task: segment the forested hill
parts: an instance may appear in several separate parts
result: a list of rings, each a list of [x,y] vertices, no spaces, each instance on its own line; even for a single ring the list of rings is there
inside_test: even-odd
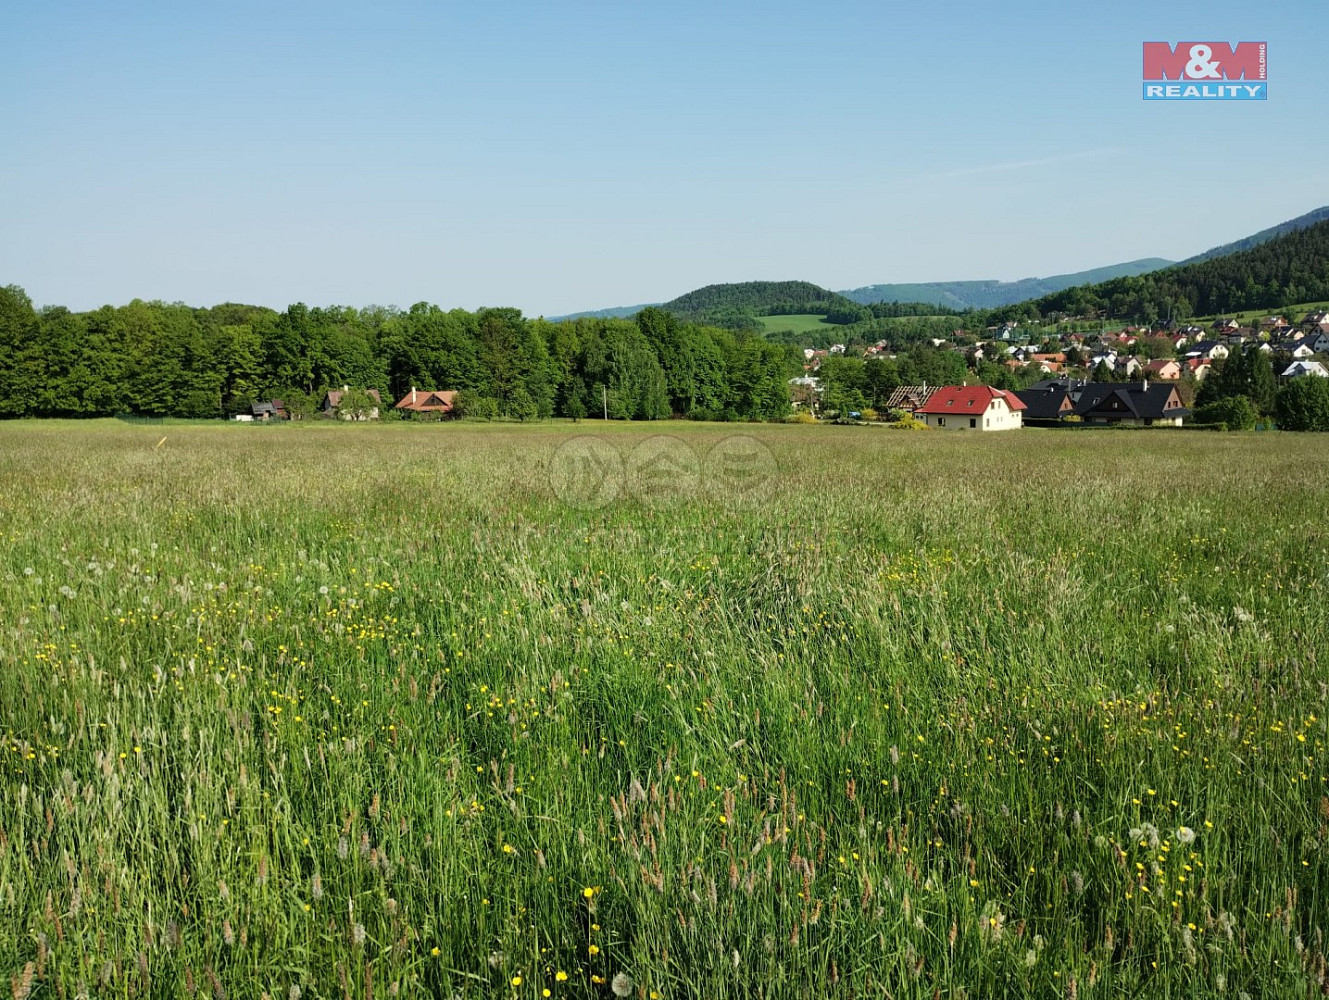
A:
[[[803,312],[828,313],[854,307],[854,303],[833,292],[812,283],[801,281],[753,281],[747,282],[709,285],[678,297],[660,307],[684,320],[713,322],[720,326],[738,329],[760,329],[760,325],[751,320],[757,316]]]
[[[1322,222],[1329,220],[1329,205],[1274,226],[1239,240],[1219,246],[1180,262],[1184,264],[1197,263],[1256,247],[1276,237],[1307,228]]]
[[[1259,309],[1278,309],[1288,304],[1329,299],[1329,220],[1273,238],[1249,249],[1195,263],[1180,265],[1151,273],[1068,289],[1024,303],[993,310],[988,319],[994,321],[1059,313],[1071,315],[1104,315],[1148,323],[1161,318],[1181,319]]]

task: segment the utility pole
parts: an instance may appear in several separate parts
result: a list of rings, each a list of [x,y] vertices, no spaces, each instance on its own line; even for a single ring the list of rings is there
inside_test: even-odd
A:
[[[602,384],[602,397],[604,420],[608,420],[607,409],[607,387]]]

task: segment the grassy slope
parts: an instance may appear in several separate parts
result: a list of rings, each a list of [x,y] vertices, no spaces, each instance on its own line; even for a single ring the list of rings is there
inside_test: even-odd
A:
[[[624,974],[665,997],[952,995],[1090,996],[1307,995],[1329,909],[1325,823],[1329,527],[1312,516],[1289,532],[1283,512],[1323,510],[1329,491],[1329,436],[1036,432],[978,436],[794,426],[135,426],[0,422],[0,765],[0,973],[33,975],[35,993],[177,995],[191,983],[217,995],[389,995],[607,996],[590,978]],[[762,504],[741,500],[709,473],[693,498],[580,512],[557,501],[547,476],[556,448],[574,434],[597,434],[621,454],[665,430],[701,459],[738,429],[766,444],[780,472]]]
[[[766,332],[787,331],[798,333],[813,331],[822,333],[833,332],[836,325],[825,322],[824,314],[790,314],[788,315],[758,317]]]

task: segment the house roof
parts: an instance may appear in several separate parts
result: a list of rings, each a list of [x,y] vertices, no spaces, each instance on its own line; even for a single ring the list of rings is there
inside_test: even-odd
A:
[[[1281,377],[1289,378],[1307,375],[1327,376],[1329,372],[1320,362],[1299,360],[1294,362],[1281,372]]]
[[[328,409],[333,409],[337,408],[346,390],[328,390],[326,397],[326,405]],[[366,390],[368,395],[377,403],[381,403],[381,398],[377,389],[370,389]]]
[[[1180,365],[1175,359],[1156,359],[1148,362],[1145,367],[1150,373],[1155,373],[1167,370],[1172,366],[1180,371]]]
[[[401,400],[396,403],[394,408],[416,412],[450,412],[453,408],[456,391],[429,391],[417,390],[413,387]]]
[[[936,389],[925,385],[919,386],[901,386],[896,388],[887,399],[885,406],[887,410],[895,409],[914,408],[924,404]]]
[[[985,386],[947,386],[936,390],[918,412],[940,415],[947,415],[957,413],[982,413],[994,399],[1002,399],[1011,410],[1024,410],[1027,406],[1019,397],[1010,392]]]
[[[1035,388],[1019,391],[1014,393],[1026,407],[1025,417],[1031,419],[1056,419],[1073,412],[1074,406],[1069,392],[1065,388],[1053,386],[1041,389]]]
[[[1177,398],[1175,384],[1142,382],[1144,383],[1089,383],[1080,390],[1075,410],[1076,415],[1113,415],[1143,419],[1159,419],[1189,416],[1190,410],[1180,406],[1169,405]]]

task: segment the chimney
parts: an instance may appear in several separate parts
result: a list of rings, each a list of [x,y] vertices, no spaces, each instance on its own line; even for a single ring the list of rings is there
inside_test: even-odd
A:
[[[344,384],[343,387],[343,392],[348,392],[349,390],[349,386]]]
[[[411,388],[411,402],[413,406],[416,402],[416,389],[413,385]]]
[[[1142,381],[1142,391],[1147,392],[1148,388],[1148,382],[1146,377]]]

